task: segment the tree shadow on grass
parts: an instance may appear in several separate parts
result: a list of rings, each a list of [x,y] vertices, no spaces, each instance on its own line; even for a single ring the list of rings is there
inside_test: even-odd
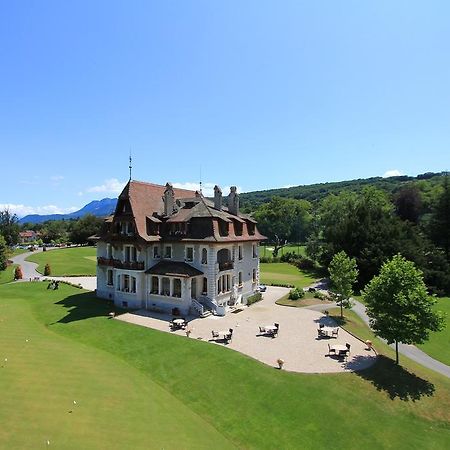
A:
[[[55,303],[56,305],[60,305],[67,309],[67,314],[55,323],[68,323],[87,319],[95,317],[108,316],[110,312],[118,313],[123,311],[114,306],[112,302],[96,298],[92,293],[87,292],[71,295]]]
[[[391,359],[383,355],[379,355],[376,364],[368,369],[356,372],[357,375],[369,381],[376,387],[378,391],[385,391],[392,400],[397,398],[404,401],[418,401],[424,396],[430,397],[434,395],[435,389],[434,384],[410,372],[400,365],[398,365]]]

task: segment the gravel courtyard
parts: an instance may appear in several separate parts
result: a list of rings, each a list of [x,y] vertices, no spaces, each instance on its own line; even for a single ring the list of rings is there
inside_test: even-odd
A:
[[[376,352],[367,350],[365,344],[340,328],[338,338],[318,338],[317,333],[318,324],[334,325],[331,320],[319,312],[303,308],[296,308],[276,305],[275,301],[287,293],[288,289],[276,287],[268,287],[263,300],[237,313],[229,313],[224,317],[210,316],[204,319],[187,317],[191,332],[190,339],[198,339],[213,345],[221,345],[240,352],[271,366],[277,366],[277,359],[281,358],[285,361],[284,370],[307,373],[329,373],[361,370],[373,364],[376,359]],[[170,332],[169,323],[172,316],[142,310],[121,315],[115,319],[182,336],[187,339],[185,331],[181,330]],[[343,344],[351,344],[351,351],[347,361],[340,360],[336,357],[328,355],[328,345]],[[234,329],[232,341],[228,344],[213,341],[211,330],[220,331]],[[273,338],[260,334],[258,326],[273,325],[276,321],[280,326],[278,337]]]

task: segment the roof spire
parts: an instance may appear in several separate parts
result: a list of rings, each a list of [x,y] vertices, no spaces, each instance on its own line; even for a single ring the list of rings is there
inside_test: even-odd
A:
[[[132,160],[131,151],[131,147],[130,145],[129,160],[129,181],[131,181],[132,175]]]
[[[200,175],[199,190],[200,194],[202,194],[202,177],[201,164],[200,167]]]

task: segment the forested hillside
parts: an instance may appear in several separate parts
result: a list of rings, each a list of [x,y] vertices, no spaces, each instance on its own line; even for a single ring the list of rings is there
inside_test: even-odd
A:
[[[418,177],[403,176],[391,177],[387,178],[377,177],[338,182],[323,183],[308,185],[303,185],[287,188],[281,188],[262,191],[256,191],[240,194],[241,206],[248,212],[255,210],[259,205],[269,202],[275,196],[286,198],[301,199],[315,203],[330,194],[338,194],[343,191],[359,192],[365,187],[372,186],[391,195],[395,193],[406,185],[411,184],[415,185],[421,192],[423,205],[426,210],[438,194],[440,183],[445,172],[437,173],[428,172],[417,176]]]

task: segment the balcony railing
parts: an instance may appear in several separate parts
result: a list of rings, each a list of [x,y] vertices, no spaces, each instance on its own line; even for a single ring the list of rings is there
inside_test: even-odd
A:
[[[114,260],[113,258],[99,257],[97,258],[98,264],[99,265],[109,266],[113,267],[114,265]]]
[[[145,266],[144,262],[132,261],[121,261],[117,259],[101,257],[97,257],[98,265],[108,266],[120,269],[139,270],[144,270]]]
[[[218,263],[219,265],[219,271],[222,271],[229,270],[233,269],[234,265],[233,266],[233,261],[223,261]]]

